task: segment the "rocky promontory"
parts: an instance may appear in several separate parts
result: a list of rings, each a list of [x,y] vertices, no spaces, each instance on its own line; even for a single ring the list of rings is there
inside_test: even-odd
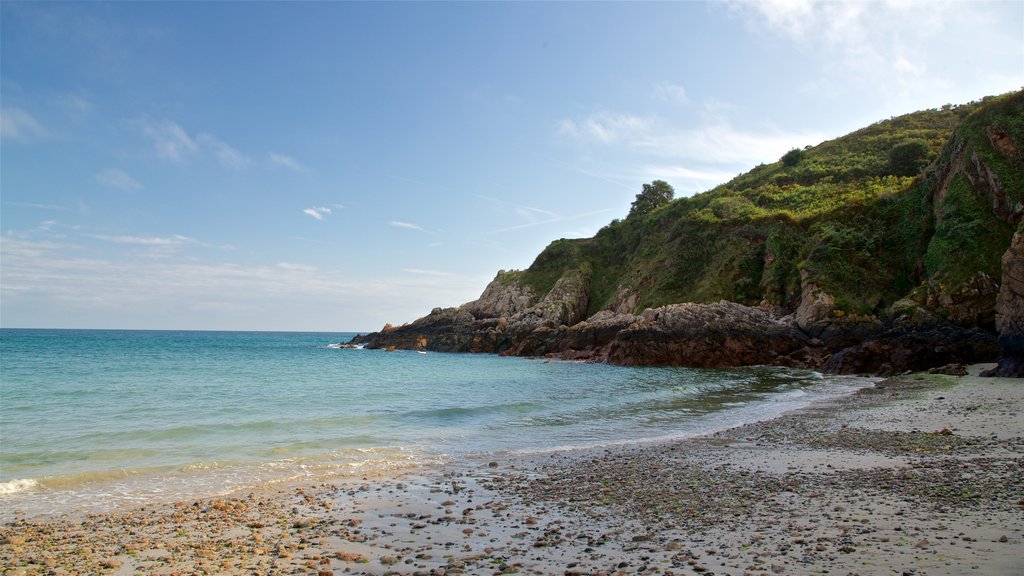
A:
[[[760,166],[709,192],[671,201],[672,187],[660,180],[644,186],[626,219],[611,222],[591,238],[553,241],[525,271],[501,271],[476,300],[455,308],[438,308],[414,322],[356,338],[353,342],[371,348],[395,348],[561,358],[624,365],[718,367],[761,364],[806,367],[839,373],[894,374],[957,363],[1000,362],[992,375],[1024,377],[1024,91],[896,117],[834,140],[787,153],[778,163]]]
[[[951,363],[974,363],[998,356],[996,334],[979,329],[959,327],[918,309],[885,321],[875,318],[829,318],[831,308],[809,312],[806,305],[791,314],[780,308],[747,306],[733,302],[671,304],[633,314],[605,310],[573,323],[572,309],[580,310],[588,297],[587,286],[575,276],[531,306],[495,304],[516,302],[514,295],[528,294],[521,286],[507,283],[504,271],[488,285],[481,298],[456,308],[438,308],[412,323],[357,337],[351,342],[371,348],[389,348],[544,357],[638,366],[722,367],[748,365],[777,365],[820,369],[838,373],[871,373],[889,375],[908,370],[920,370]]]

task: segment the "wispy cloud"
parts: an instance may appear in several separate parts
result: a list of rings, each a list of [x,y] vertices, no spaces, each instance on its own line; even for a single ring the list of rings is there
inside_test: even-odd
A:
[[[303,213],[309,215],[315,219],[320,221],[324,220],[325,215],[328,215],[332,213],[332,209],[327,207],[319,206],[321,207],[313,207],[307,208],[302,210]]]
[[[273,152],[270,152],[267,158],[269,163],[273,166],[285,168],[299,173],[307,171],[305,170],[307,169],[294,158],[290,156]]]
[[[545,220],[559,217],[557,213],[545,209],[513,203],[487,196],[479,195],[475,197],[485,200],[511,212],[520,217],[531,222],[541,220]]]
[[[1006,11],[989,9],[995,4],[941,0],[889,0],[873,2],[839,2],[819,0],[767,0],[756,2],[741,0],[720,0],[719,4],[756,32],[777,36],[818,55],[820,72],[809,71],[805,76],[816,78],[799,87],[802,92],[830,97],[869,87],[871,95],[902,111],[938,105],[933,99],[963,93],[964,99],[1016,88],[1024,77],[1020,72],[1020,51],[1021,41],[1019,15],[1015,26],[1005,26],[993,21]],[[973,67],[977,83],[961,82],[961,87],[949,83],[948,78],[963,76],[956,68]],[[998,66],[1015,65],[1018,74],[1015,81],[992,73]],[[971,59],[961,58],[962,46],[973,46]],[[985,67],[977,67],[974,62],[987,62]]]
[[[241,264],[172,256],[158,260],[129,254],[127,258],[100,255],[90,247],[6,235],[0,236],[0,250],[4,264],[4,281],[0,286],[0,303],[5,323],[12,325],[113,327],[253,329],[349,329],[379,327],[386,321],[412,320],[435,305],[456,305],[476,297],[489,278],[408,273],[385,277],[353,277],[341,270],[323,269],[297,262]]]
[[[159,158],[176,163],[180,163],[192,157],[203,156],[212,158],[225,168],[239,170],[247,168],[251,163],[250,159],[243,153],[212,134],[204,132],[193,137],[180,125],[171,121],[157,121],[142,120],[136,122],[143,134],[152,141],[155,152]]]
[[[88,116],[92,111],[94,107],[93,103],[87,98],[79,94],[72,93],[57,96],[55,100],[58,107],[62,109],[66,114],[77,120],[81,120]]]
[[[51,204],[32,203],[10,202],[5,202],[4,204],[21,207],[45,210],[68,211],[74,210],[71,207]]]
[[[401,270],[406,273],[429,276],[452,276],[452,273],[440,271],[424,269],[414,268],[405,268]]]
[[[545,225],[568,221],[577,220],[589,217],[613,212],[615,210],[610,209],[603,209],[590,211],[566,216],[554,215],[556,216],[543,220],[539,220],[493,230],[484,233],[484,235],[492,235],[514,231]]]
[[[721,117],[713,118],[696,127],[680,127],[654,117],[643,118],[629,114],[599,112],[584,118],[563,120],[558,133],[594,144],[609,146],[622,146],[646,156],[696,161],[707,164],[747,165],[776,160],[786,151],[795,147],[818,143],[825,138],[817,132],[789,132],[771,128],[760,131],[741,130],[733,127],[727,119]],[[607,118],[630,118],[626,121],[608,123]]]
[[[178,246],[188,244],[198,244],[197,240],[181,235],[177,235],[166,237],[148,237],[124,235],[120,236],[96,236],[96,238],[117,244],[126,244],[148,246]]]
[[[623,140],[630,140],[641,134],[648,132],[652,127],[651,119],[624,113],[619,113],[603,110],[591,114],[583,118],[575,119],[567,118],[560,121],[558,125],[558,132],[563,135],[610,144]]]
[[[140,189],[143,187],[141,183],[123,171],[118,169],[109,168],[101,171],[95,175],[96,181],[106,186],[128,191]]]
[[[26,142],[46,136],[47,132],[39,122],[28,112],[20,108],[12,107],[1,107],[0,112],[0,138]]]
[[[417,224],[409,223],[401,221],[390,221],[389,225],[399,228],[406,229],[421,231],[425,231],[425,229]]]
[[[659,99],[666,102],[676,104],[685,104],[689,101],[686,90],[683,86],[662,82],[664,83],[657,83],[653,85],[653,93]]]
[[[157,156],[163,159],[175,162],[181,162],[187,157],[197,152],[199,146],[178,123],[167,121],[157,122],[141,121],[140,126],[144,134],[152,140]]]
[[[251,163],[249,158],[239,151],[212,135],[207,133],[198,135],[197,140],[203,148],[209,151],[223,167],[236,170],[246,169]]]

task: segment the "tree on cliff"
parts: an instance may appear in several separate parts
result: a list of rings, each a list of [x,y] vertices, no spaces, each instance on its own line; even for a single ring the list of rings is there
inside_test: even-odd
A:
[[[929,150],[927,145],[924,141],[918,140],[912,140],[897,145],[892,148],[889,153],[889,162],[890,168],[893,174],[901,176],[915,176],[927,163]]]
[[[656,180],[648,184],[643,184],[642,191],[636,195],[627,218],[639,217],[649,213],[658,208],[671,202],[674,196],[674,188],[666,182],[661,180]]]

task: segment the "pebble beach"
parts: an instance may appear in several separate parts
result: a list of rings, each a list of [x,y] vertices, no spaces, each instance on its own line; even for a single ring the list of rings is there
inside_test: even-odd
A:
[[[29,517],[21,513],[0,528],[0,574],[310,574],[441,575],[468,574],[910,574],[1024,574],[1024,389],[1019,380],[977,377],[986,365],[977,365],[964,377],[913,373],[879,382],[873,387],[770,420],[696,438],[580,450],[496,455],[306,483],[280,484],[223,497],[59,517]]]

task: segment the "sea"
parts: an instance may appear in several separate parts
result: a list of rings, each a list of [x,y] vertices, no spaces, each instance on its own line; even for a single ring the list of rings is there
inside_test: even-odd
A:
[[[438,465],[455,460],[636,443],[693,436],[766,419],[871,385],[873,380],[776,367],[750,367],[730,369],[639,368],[489,355],[339,348],[355,334],[341,333],[1,329],[0,334],[0,520],[108,511],[148,503],[210,497],[292,481],[352,477],[421,465]]]

